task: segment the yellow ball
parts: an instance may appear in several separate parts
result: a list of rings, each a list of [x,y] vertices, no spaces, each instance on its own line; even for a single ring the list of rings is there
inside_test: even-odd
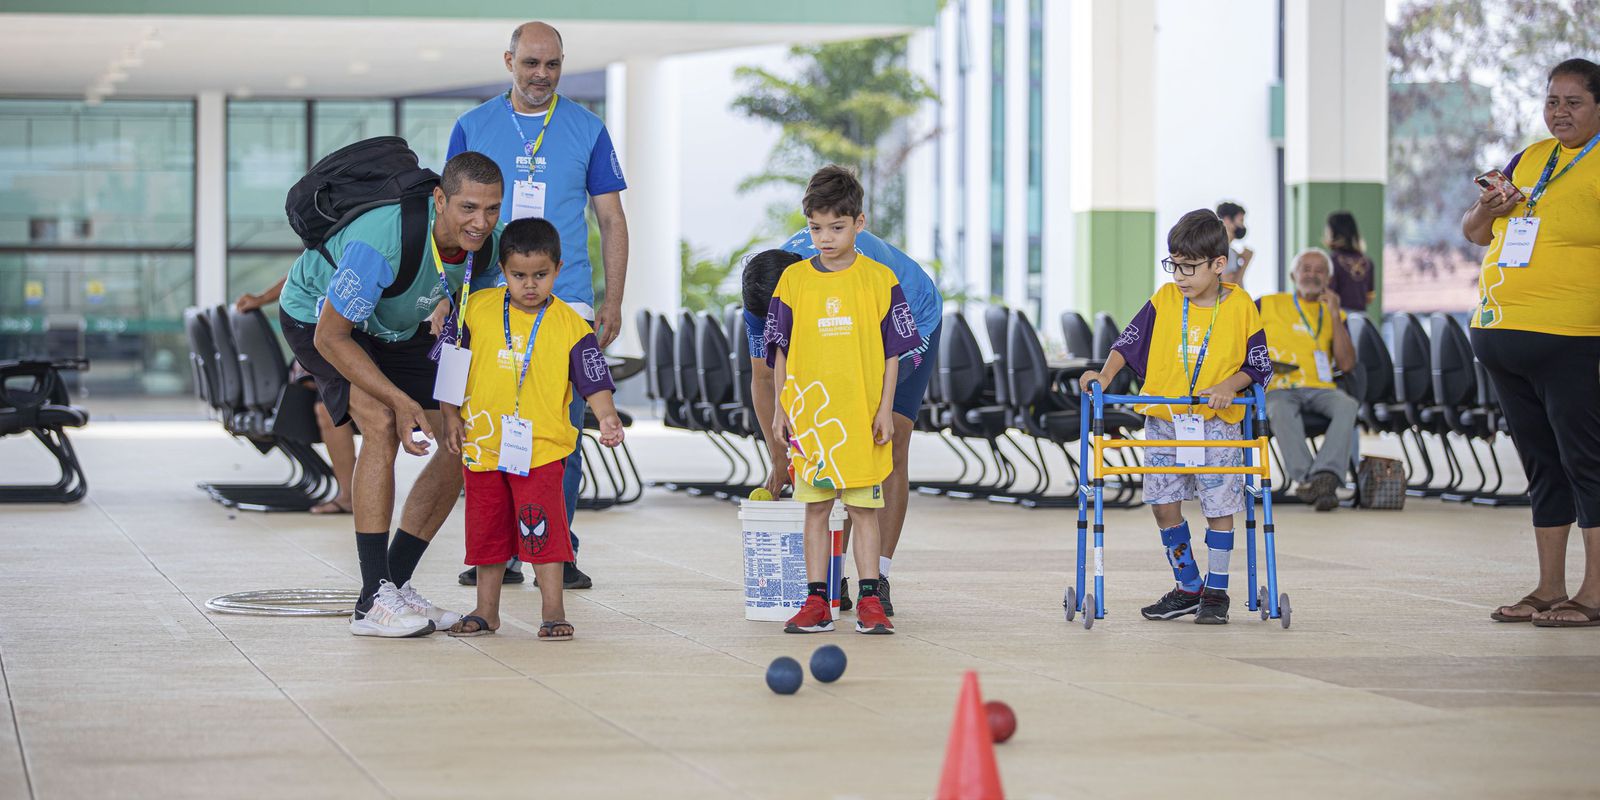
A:
[[[772,493],[763,487],[758,487],[750,493],[748,499],[755,501],[769,501],[774,500]]]

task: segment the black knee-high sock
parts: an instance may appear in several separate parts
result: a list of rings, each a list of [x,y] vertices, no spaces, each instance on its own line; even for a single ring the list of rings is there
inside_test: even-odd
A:
[[[419,562],[429,543],[401,529],[397,529],[388,550],[387,557],[389,579],[398,586],[404,586],[411,578]]]
[[[370,606],[371,599],[378,589],[381,581],[389,578],[388,555],[388,531],[372,533],[356,533],[356,543],[362,578],[362,591],[357,604],[358,608],[364,610]]]

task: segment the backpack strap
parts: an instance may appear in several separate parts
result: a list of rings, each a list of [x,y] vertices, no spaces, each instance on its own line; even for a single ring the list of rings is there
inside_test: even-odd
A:
[[[432,195],[420,194],[406,197],[401,200],[401,224],[400,228],[401,236],[400,264],[394,281],[382,292],[382,297],[389,298],[400,296],[410,289],[418,274],[429,229],[428,222],[428,206]]]

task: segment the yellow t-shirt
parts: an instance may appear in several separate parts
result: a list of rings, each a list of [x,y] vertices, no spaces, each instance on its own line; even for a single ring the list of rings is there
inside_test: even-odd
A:
[[[866,487],[881,483],[892,469],[891,446],[875,444],[871,424],[882,399],[886,361],[921,344],[913,314],[891,269],[860,254],[850,267],[832,272],[822,270],[814,259],[795,263],[784,272],[774,293],[766,333],[770,361],[778,348],[786,353],[787,378],[780,397],[795,433],[790,452],[797,478],[823,490]]]
[[[577,429],[570,423],[569,410],[575,386],[582,396],[614,388],[606,362],[588,322],[562,300],[551,297],[534,343],[532,356],[518,399],[517,380],[536,315],[510,306],[511,348],[506,347],[505,287],[471,293],[462,320],[469,334],[471,357],[465,400],[460,411],[465,424],[464,464],[472,471],[484,472],[497,470],[502,415],[515,414],[531,423],[533,442],[530,469],[568,457],[576,445]]]
[[[1297,311],[1294,294],[1288,292],[1264,296],[1259,302],[1260,317],[1272,361],[1297,365],[1294,372],[1275,373],[1267,389],[1313,388],[1332,389],[1336,384],[1321,379],[1316,369],[1315,352],[1325,353],[1331,370],[1333,363],[1332,346],[1334,325],[1343,323],[1347,316],[1341,311],[1336,323],[1328,316],[1326,306],[1321,303],[1302,300]]]
[[[1509,216],[1493,221],[1493,238],[1483,259],[1479,283],[1479,309],[1473,316],[1472,327],[1518,330],[1573,336],[1600,336],[1600,146],[1564,175],[1550,182],[1534,211],[1540,222],[1528,268],[1497,267]],[[1509,175],[1525,196],[1530,195],[1553,150],[1560,149],[1553,175],[1558,174],[1582,150],[1564,148],[1553,138],[1531,145],[1520,155]],[[1525,201],[1513,210],[1510,216],[1522,216],[1526,211]]]
[[[1196,394],[1242,371],[1250,374],[1255,382],[1264,385],[1271,375],[1270,355],[1257,310],[1249,295],[1235,284],[1222,283],[1224,296],[1214,310],[1190,304],[1188,326],[1188,374],[1184,367],[1183,330],[1184,296],[1174,283],[1163,284],[1123,331],[1113,347],[1143,379],[1142,396],[1180,397],[1189,396],[1191,378],[1209,327],[1211,340],[1193,387]],[[1202,404],[1192,408],[1176,406],[1177,413],[1194,413],[1206,418],[1216,417],[1233,424],[1242,421],[1246,408],[1237,404],[1218,411]],[[1174,407],[1162,405],[1140,405],[1134,410],[1147,415],[1171,420]]]

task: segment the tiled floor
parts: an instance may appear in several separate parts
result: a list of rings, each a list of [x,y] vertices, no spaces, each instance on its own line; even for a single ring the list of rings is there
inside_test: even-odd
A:
[[[1073,514],[917,497],[895,569],[896,637],[784,636],[776,625],[742,620],[739,530],[733,506],[652,490],[641,504],[582,517],[583,561],[597,588],[568,595],[580,639],[565,645],[535,643],[536,590],[511,588],[506,627],[495,638],[386,641],[351,638],[340,621],[226,616],[203,611],[207,597],[245,589],[354,586],[355,561],[348,519],[229,513],[192,488],[198,479],[273,477],[281,467],[223,436],[213,423],[97,423],[76,437],[91,477],[89,500],[72,507],[0,507],[0,797],[272,797],[921,798],[934,792],[962,670],[977,669],[987,697],[1007,700],[1020,717],[1017,737],[997,750],[1008,795],[1021,798],[1203,796],[1527,797],[1600,795],[1600,630],[1551,631],[1489,622],[1487,610],[1532,587],[1527,510],[1484,510],[1415,499],[1404,513],[1280,511],[1281,577],[1296,610],[1290,631],[1236,609],[1227,628],[1139,621],[1136,610],[1171,582],[1147,511],[1108,514],[1108,617],[1089,632],[1063,621],[1059,600],[1071,573]],[[764,665],[780,654],[802,658],[824,641],[844,646],[851,661],[843,681],[779,698],[763,686]],[[417,582],[437,603],[465,609],[472,591],[454,583],[463,544],[459,508],[425,559]],[[703,442],[641,425],[633,439],[642,470],[660,477],[712,462]],[[39,448],[14,438],[0,442],[0,482],[39,473]]]

